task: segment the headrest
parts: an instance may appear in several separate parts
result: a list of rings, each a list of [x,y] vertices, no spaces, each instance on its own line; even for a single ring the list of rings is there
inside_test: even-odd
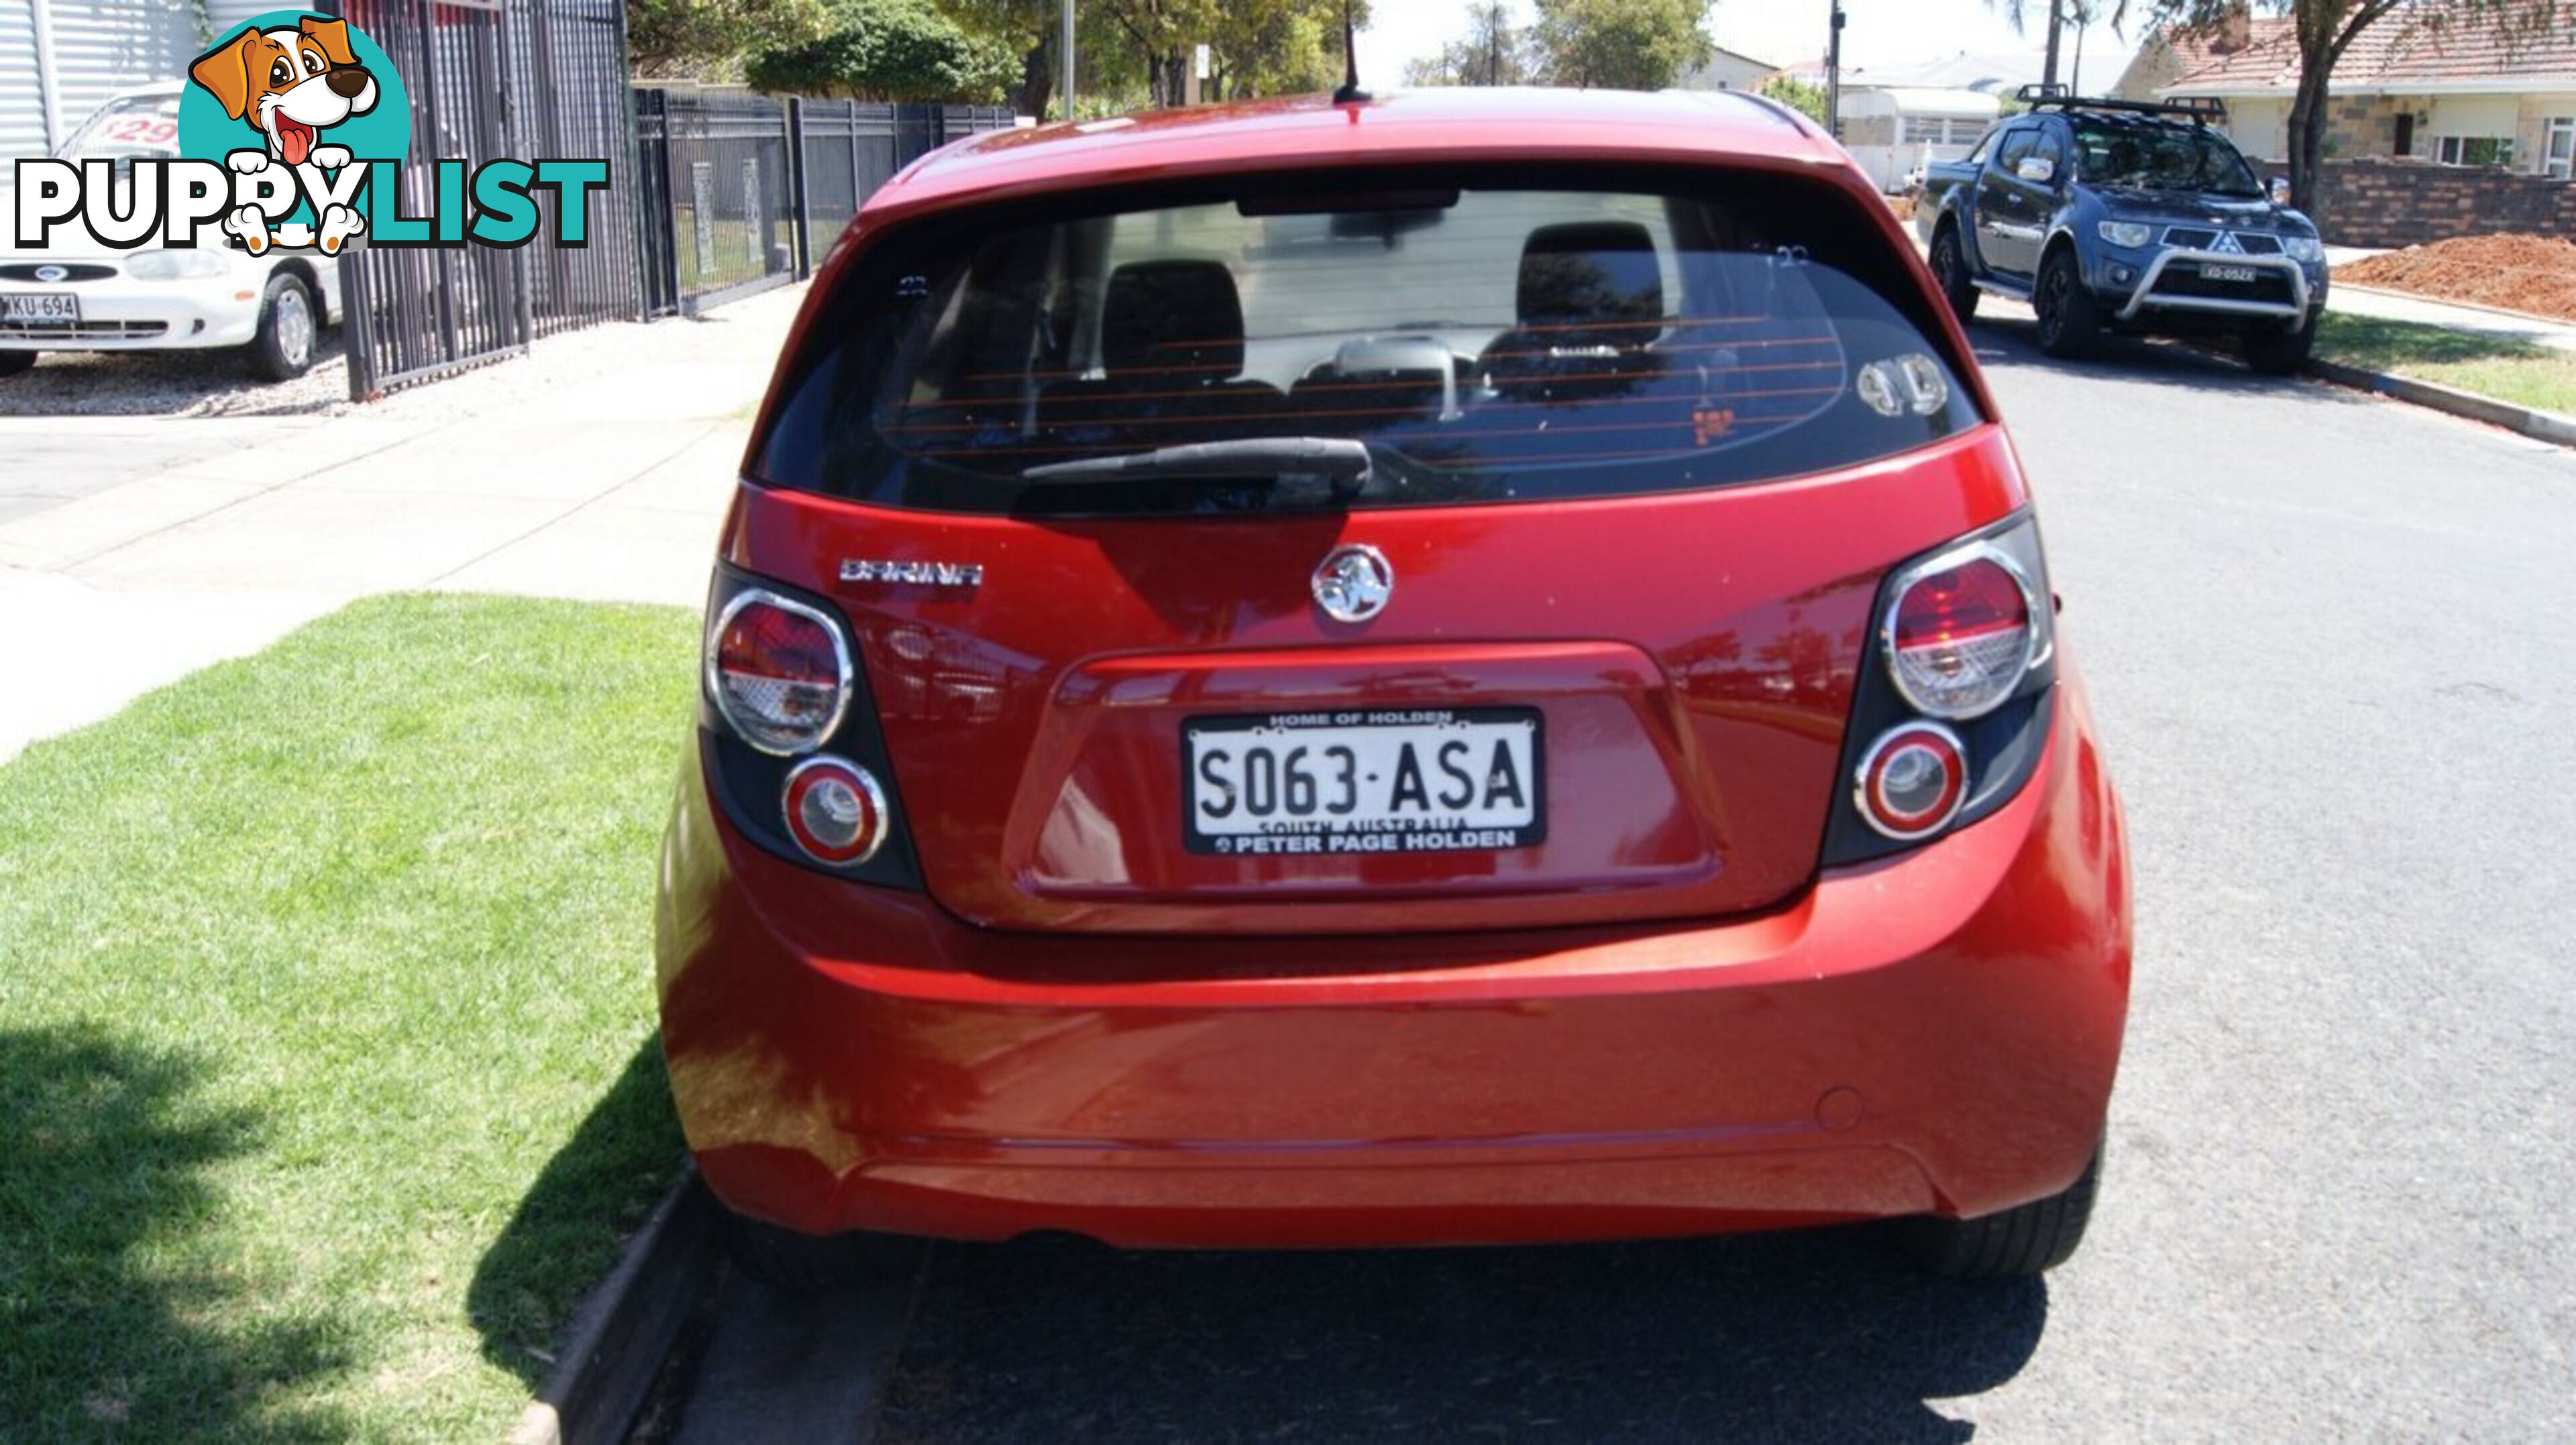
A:
[[[1127,263],[1113,270],[1106,290],[1101,348],[1105,370],[1113,376],[1125,373],[1160,373],[1176,383],[1213,382],[1238,375],[1244,362],[1244,322],[1239,293],[1226,265],[1212,260],[1169,259]]]
[[[1523,325],[1656,321],[1664,315],[1660,269],[1653,241],[1646,228],[1635,222],[1570,222],[1533,230],[1523,247],[1518,282],[1518,315]]]

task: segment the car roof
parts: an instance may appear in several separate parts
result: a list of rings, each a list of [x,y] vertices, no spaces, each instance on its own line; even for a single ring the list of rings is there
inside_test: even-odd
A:
[[[1847,156],[1822,131],[1787,108],[1742,92],[1641,92],[1523,88],[1452,87],[1400,92],[1343,105],[1321,95],[1268,99],[985,133],[935,151],[879,191],[863,213],[881,215],[964,201],[995,192],[1346,164],[1504,160],[1532,162],[1757,162],[1769,165],[1849,167]]]

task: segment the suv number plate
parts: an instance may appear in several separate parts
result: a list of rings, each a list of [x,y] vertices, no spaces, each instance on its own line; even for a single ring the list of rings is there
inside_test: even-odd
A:
[[[2258,281],[2259,273],[2256,268],[2245,266],[2203,263],[2200,268],[2200,274],[2205,280],[2224,283],[2250,284]]]
[[[1185,846],[1190,853],[1234,856],[1489,851],[1537,846],[1545,837],[1542,720],[1536,707],[1482,707],[1439,709],[1386,709],[1195,717],[1183,723]]]

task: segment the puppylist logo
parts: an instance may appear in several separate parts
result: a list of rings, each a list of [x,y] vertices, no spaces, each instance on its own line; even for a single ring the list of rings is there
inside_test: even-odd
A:
[[[533,192],[554,192],[552,243],[585,246],[589,192],[609,182],[605,159],[439,159],[430,166],[430,210],[412,215],[402,186],[412,130],[408,95],[389,57],[371,38],[338,18],[290,10],[265,13],[230,33],[191,65],[176,121],[179,158],[86,159],[34,158],[17,161],[16,242],[22,248],[44,247],[57,227],[114,249],[234,244],[260,256],[273,246],[338,254],[358,235],[371,246],[522,247],[538,237],[544,218]]]

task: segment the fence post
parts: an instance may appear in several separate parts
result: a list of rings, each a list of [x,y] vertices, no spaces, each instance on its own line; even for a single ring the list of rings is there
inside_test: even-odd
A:
[[[630,207],[630,238],[638,262],[632,278],[636,301],[635,318],[639,323],[653,319],[651,263],[645,237],[647,195],[642,178],[643,147],[641,140],[636,88],[632,81],[632,52],[625,4],[610,7],[615,17],[615,53],[623,63],[619,71],[624,123],[624,143],[630,192],[637,199]]]
[[[376,387],[372,306],[367,278],[366,253],[363,242],[346,250],[338,264],[350,399],[361,402],[372,400]]]
[[[802,99],[792,97],[787,101],[786,122],[788,130],[789,192],[794,228],[795,271],[799,281],[809,277],[811,270],[811,226],[807,194],[805,135]]]
[[[488,28],[492,48],[491,59],[499,99],[500,155],[543,155],[563,153],[558,136],[552,132],[557,106],[551,83],[553,64],[548,7],[537,3],[527,10],[532,48],[543,53],[530,57],[532,77],[540,87],[538,111],[550,134],[536,140],[526,136],[527,118],[521,115],[510,67],[509,12],[503,11]],[[535,328],[533,247],[512,247],[502,268],[486,267],[508,277],[515,297],[514,316],[519,351],[532,350]],[[560,252],[546,250],[541,253],[554,257],[550,296],[560,305],[562,294]]]

